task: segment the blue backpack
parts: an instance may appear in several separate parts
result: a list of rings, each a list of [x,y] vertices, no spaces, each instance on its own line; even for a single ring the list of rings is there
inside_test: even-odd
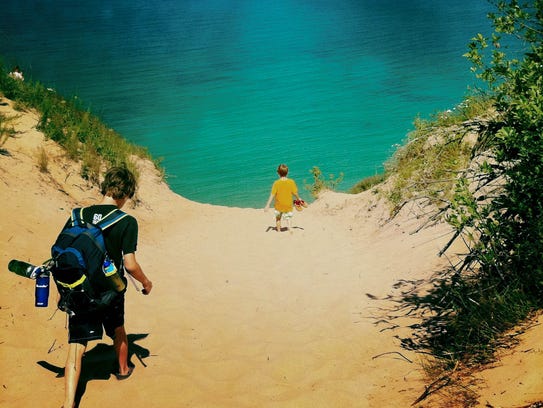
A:
[[[59,308],[70,315],[90,313],[100,310],[111,303],[117,294],[111,287],[102,270],[103,263],[107,256],[104,238],[102,231],[110,227],[127,215],[119,209],[114,209],[95,224],[88,223],[83,220],[83,208],[77,208],[72,211],[70,224],[61,231],[51,249],[52,259],[50,270],[60,295]]]

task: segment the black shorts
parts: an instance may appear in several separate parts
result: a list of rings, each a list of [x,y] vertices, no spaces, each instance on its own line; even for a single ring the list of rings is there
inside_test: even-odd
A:
[[[106,308],[100,312],[70,316],[68,329],[69,333],[68,343],[80,343],[84,344],[91,340],[102,339],[104,328],[107,335],[113,339],[115,333],[115,329],[124,325],[124,293],[121,293],[113,299],[112,303]]]

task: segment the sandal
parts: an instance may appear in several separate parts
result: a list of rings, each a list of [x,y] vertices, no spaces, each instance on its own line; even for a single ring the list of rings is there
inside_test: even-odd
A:
[[[117,380],[124,380],[129,378],[133,372],[134,368],[135,367],[131,365],[130,367],[129,365],[129,369],[127,374],[123,374],[117,373],[113,374],[116,376]]]

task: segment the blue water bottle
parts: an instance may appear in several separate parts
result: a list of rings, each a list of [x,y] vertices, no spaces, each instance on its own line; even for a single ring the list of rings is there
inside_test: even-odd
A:
[[[35,307],[48,307],[49,288],[50,278],[49,273],[41,269],[37,275],[35,287]]]

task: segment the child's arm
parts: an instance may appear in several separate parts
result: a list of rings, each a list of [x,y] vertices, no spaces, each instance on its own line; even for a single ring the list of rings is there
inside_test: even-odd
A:
[[[292,195],[294,195],[295,196],[297,200],[302,201],[298,193],[298,188],[296,183],[293,179],[293,184]]]
[[[294,184],[294,188],[292,192],[292,193],[296,198],[296,199],[300,201],[302,200],[299,195],[298,193],[298,189],[295,183]]]
[[[268,210],[272,200],[273,200],[274,196],[273,194],[274,193],[270,194],[269,198],[264,208],[265,212],[266,211]]]

